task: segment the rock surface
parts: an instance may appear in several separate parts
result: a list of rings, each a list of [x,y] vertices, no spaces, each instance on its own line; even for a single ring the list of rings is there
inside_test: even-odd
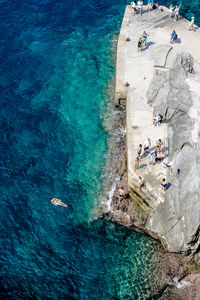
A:
[[[173,54],[175,57],[172,69],[155,69],[155,73],[147,92],[147,102],[154,107],[154,111],[163,115],[165,121],[168,125],[169,159],[172,164],[168,171],[167,178],[170,186],[165,193],[165,201],[158,206],[153,212],[153,214],[149,217],[145,227],[154,232],[164,239],[167,243],[167,247],[169,251],[182,253],[187,255],[193,254],[198,250],[200,243],[200,155],[199,147],[200,141],[199,114],[200,116],[200,77],[198,72],[193,69],[193,57],[188,53]]]

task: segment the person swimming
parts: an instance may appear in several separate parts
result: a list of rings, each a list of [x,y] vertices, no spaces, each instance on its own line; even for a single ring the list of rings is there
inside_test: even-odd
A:
[[[59,205],[64,207],[68,207],[69,206],[64,203],[59,199],[52,197],[50,199],[53,204],[57,206]]]

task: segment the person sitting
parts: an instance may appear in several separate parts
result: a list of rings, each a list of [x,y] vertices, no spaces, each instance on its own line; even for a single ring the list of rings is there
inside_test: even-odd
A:
[[[152,5],[152,8],[153,10],[158,9],[158,5],[157,1],[154,1]]]
[[[140,38],[138,42],[138,46],[137,44],[138,48],[138,52],[141,51],[142,51],[142,38]]]
[[[62,200],[52,197],[50,199],[53,204],[57,206],[59,205],[65,207],[69,206],[67,205],[61,201]]]
[[[137,14],[137,9],[136,0],[132,2],[131,1],[131,6],[133,10],[133,11],[134,16],[136,12]]]
[[[175,30],[173,30],[173,31],[170,38],[170,43],[172,43],[178,38],[177,34]]]
[[[144,142],[144,152],[147,153],[148,153],[148,151],[151,145],[151,141],[150,138],[147,138]]]
[[[155,126],[159,126],[161,124],[163,117],[161,114],[154,114],[153,121],[153,125]]]
[[[123,187],[119,189],[118,192],[120,198],[123,198],[125,195],[125,191],[124,193]]]
[[[159,152],[158,156],[157,154],[157,160],[160,161],[161,161],[166,157],[165,153],[165,149],[163,146],[162,153]]]
[[[155,165],[157,157],[157,151],[156,150],[151,153],[151,158],[149,164],[151,164]]]

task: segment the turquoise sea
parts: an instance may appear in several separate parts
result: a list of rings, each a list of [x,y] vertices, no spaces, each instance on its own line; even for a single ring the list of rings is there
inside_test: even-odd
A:
[[[0,0],[0,85],[1,159],[0,163],[1,177],[0,237],[1,243],[0,277],[1,281],[0,299],[162,299],[157,294],[159,285],[157,273],[162,252],[158,243],[146,236],[105,220],[95,218],[102,189],[102,183],[105,173],[105,164],[107,148],[107,134],[104,129],[103,122],[109,103],[108,90],[114,79],[114,66],[113,41],[119,33],[126,2],[121,0],[86,0],[81,2],[69,0]],[[183,0],[182,13],[188,18],[195,13],[198,25],[200,14],[200,0],[189,2]],[[53,195],[69,205],[67,208],[53,206],[49,200]]]

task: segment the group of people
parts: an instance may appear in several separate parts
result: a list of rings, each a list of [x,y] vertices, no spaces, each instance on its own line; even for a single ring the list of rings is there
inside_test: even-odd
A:
[[[182,5],[182,2],[179,6],[175,6],[174,8],[173,4],[170,5],[169,10],[169,18],[172,18],[174,15],[174,21],[177,21],[180,15],[179,11]],[[194,21],[195,19],[193,15],[191,18],[191,19],[188,30],[190,30],[194,29]],[[175,32],[174,36],[177,34]],[[176,31],[172,31],[174,32]]]
[[[150,166],[152,163],[153,165],[155,164],[157,160],[162,160],[164,157],[164,147],[163,150],[162,148],[163,144],[162,140],[160,139],[159,138],[156,142],[156,146],[155,150],[151,153],[151,157],[149,162]],[[141,143],[138,147],[137,151],[137,155],[135,160],[134,169],[136,172],[138,169],[140,164],[142,151],[142,145]],[[143,151],[144,149],[144,154],[146,154],[148,155],[151,144],[151,142],[150,138],[147,138],[144,142]],[[161,148],[162,150],[162,154],[161,152]]]
[[[180,14],[179,13],[180,8],[182,4],[182,3],[178,6],[174,7],[173,4],[170,5],[169,10],[169,18],[172,18],[174,15],[174,21],[177,21],[179,17]]]
[[[152,153],[151,154],[150,160],[149,163],[151,165],[155,165],[157,160],[163,160],[165,156],[165,151],[163,145],[163,141],[160,139],[159,138],[156,142],[156,147]],[[142,144],[139,144],[137,151],[137,154],[134,165],[134,171],[136,172],[139,168],[140,163],[141,159],[142,149],[144,152],[144,154],[148,155],[151,146],[151,142],[150,138],[147,138],[144,142],[142,148]],[[153,117],[153,125],[155,126],[159,126],[161,123],[163,118],[161,114],[155,114]],[[164,190],[166,190],[168,185],[166,180],[167,179],[163,178],[161,180],[161,188]],[[139,176],[138,189],[138,191],[140,191],[143,185],[143,181],[141,177],[142,176]]]
[[[173,4],[170,5],[169,10],[169,18],[172,18],[174,15],[174,21],[177,21],[180,15],[180,13],[179,12],[182,5],[182,2],[179,6],[175,6],[175,8]],[[143,8],[142,9],[143,3],[143,1],[139,0],[136,5],[136,0],[130,3],[133,10],[134,14],[142,14]],[[142,37],[140,37],[138,41],[137,48],[138,52],[143,50],[142,49],[147,45],[147,35],[144,30]],[[148,4],[147,6],[149,11],[153,8],[158,8],[158,4],[157,1],[149,0],[148,0]],[[178,36],[175,30],[174,29],[170,36],[170,43],[174,43],[178,38]],[[193,30],[194,28],[194,17],[195,16],[191,17],[191,22],[190,22],[188,30]]]
[[[132,1],[134,2],[131,2],[131,6],[133,10],[133,14],[138,14],[142,15],[143,9],[143,1],[139,0],[137,3],[136,0]],[[151,11],[152,9],[156,9],[158,8],[158,4],[157,1],[150,0],[146,0],[148,1],[147,8],[148,6],[148,11]]]

